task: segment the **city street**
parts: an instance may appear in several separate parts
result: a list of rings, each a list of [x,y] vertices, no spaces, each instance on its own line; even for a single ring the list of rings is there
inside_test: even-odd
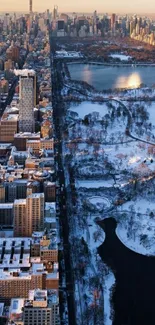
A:
[[[72,325],[76,324],[75,316],[74,293],[74,281],[72,268],[71,263],[71,259],[69,237],[69,229],[67,211],[67,196],[65,186],[65,182],[64,169],[62,159],[62,145],[61,141],[62,135],[61,125],[63,112],[63,104],[61,100],[61,90],[60,86],[61,70],[61,64],[58,62],[53,62],[52,71],[52,90],[53,112],[53,116],[55,132],[55,155],[56,159],[55,163],[58,167],[57,174],[57,180],[59,184],[60,191],[58,205],[61,230],[61,235],[63,238],[63,247],[65,263],[66,281],[66,287],[68,307],[68,312],[69,324]],[[51,41],[52,44],[52,38]]]

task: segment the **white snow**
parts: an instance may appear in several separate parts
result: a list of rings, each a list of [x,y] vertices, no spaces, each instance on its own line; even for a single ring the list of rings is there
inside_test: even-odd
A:
[[[95,188],[93,189],[103,187],[108,188],[113,187],[114,183],[114,180],[112,179],[108,179],[107,181],[105,180],[91,180],[93,181],[85,180],[79,180],[77,181],[76,179],[76,185],[79,189],[81,187],[84,188]]]
[[[129,56],[122,54],[112,54],[109,56],[115,59],[120,59],[122,61],[127,61],[132,58],[130,57],[132,56]]]
[[[18,70],[14,69],[14,74],[17,76],[25,76],[23,77],[35,76],[35,74],[36,74],[34,70],[30,69],[28,69]]]
[[[154,213],[152,214],[155,215],[155,206],[154,201],[149,200],[144,198],[140,198],[135,201],[126,202],[122,206],[117,209],[126,214],[126,218],[124,217],[120,221],[118,218],[118,224],[116,229],[116,233],[121,242],[130,249],[138,253],[145,255],[151,255],[155,256],[155,220],[154,216],[151,217],[150,213]],[[132,214],[132,219],[130,218]]]
[[[62,50],[60,51],[56,51],[56,56],[59,58],[79,58],[81,57],[82,59],[83,55],[80,53],[82,52],[70,51]]]
[[[105,208],[109,208],[110,206],[110,202],[107,198],[103,197],[95,196],[91,198],[89,198],[89,202],[94,205],[96,205],[96,208],[100,207]]]
[[[73,111],[77,113],[78,113],[79,117],[82,119],[87,115],[92,113],[94,112],[98,112],[102,117],[108,113],[108,110],[106,104],[102,103],[103,104],[87,102],[83,102],[77,106],[71,106],[69,110]]]
[[[92,220],[89,221],[89,225],[88,228],[85,229],[84,237],[86,241],[88,244],[90,250],[93,256],[94,254],[94,257],[97,253],[97,248],[104,242],[105,238],[105,234],[103,230],[96,224],[92,216],[91,218]],[[100,235],[96,241],[94,238],[94,233],[96,232],[99,231],[100,233]]]
[[[115,283],[115,277],[112,271],[111,272],[110,270],[108,275],[104,277],[104,309],[104,325],[112,325],[113,321],[112,320],[112,316],[111,318],[112,312],[111,303],[112,289]]]
[[[150,106],[147,106],[147,103],[145,106],[149,114],[149,119],[153,126],[154,125],[155,127],[155,102],[152,102]]]
[[[130,249],[138,253],[146,255],[155,255],[155,216],[154,187],[150,185],[155,169],[155,152],[153,158],[149,152],[149,144],[144,143],[130,138],[126,131],[128,119],[122,108],[115,102],[111,100],[112,107],[106,103],[99,104],[86,101],[76,105],[71,105],[69,111],[76,112],[80,118],[74,117],[74,114],[69,113],[67,117],[72,116],[74,120],[74,124],[68,129],[69,133],[68,138],[63,141],[63,149],[66,174],[68,174],[68,163],[65,159],[65,154],[70,154],[71,159],[71,163],[77,174],[75,184],[77,192],[76,213],[70,217],[71,241],[73,243],[74,238],[79,239],[83,237],[88,246],[91,256],[89,262],[85,261],[85,277],[77,279],[80,289],[80,293],[79,297],[83,297],[83,293],[86,293],[88,305],[92,304],[93,296],[89,286],[85,284],[93,276],[97,275],[103,284],[104,304],[104,325],[112,325],[111,318],[113,314],[111,304],[112,288],[115,282],[114,274],[110,271],[107,276],[104,273],[104,265],[101,260],[103,273],[97,264],[98,260],[97,249],[104,240],[106,235],[94,221],[106,217],[105,209],[113,208],[113,214],[118,224],[116,233],[121,242]],[[155,103],[147,101],[144,102],[144,97],[149,95],[149,91],[146,87],[145,89],[137,89],[119,93],[117,99],[123,100],[123,102],[128,108],[131,113],[135,112],[135,117],[131,126],[131,133],[138,138],[149,139],[153,135],[154,129],[149,124],[155,125]],[[149,113],[149,117],[142,124],[144,115],[140,118],[140,105],[144,106],[146,111]],[[81,120],[87,114],[91,114],[90,125],[84,125]],[[124,101],[137,96],[142,100],[141,102],[135,101]],[[135,175],[136,175],[139,192],[135,192]],[[121,195],[127,192],[132,200],[123,204],[128,197],[128,195]],[[147,182],[149,179],[148,188],[152,193],[148,195],[147,190]],[[109,174],[115,175],[116,183],[114,180]],[[121,187],[121,193],[116,189],[114,187]],[[154,97],[155,93],[153,89],[150,96]],[[75,267],[77,262],[75,257],[73,256]],[[83,300],[82,309],[85,310],[85,305]],[[138,110],[134,107],[139,104]],[[74,248],[76,253],[78,245]],[[149,127],[144,127],[146,122]],[[117,195],[113,197],[113,191]],[[93,217],[90,211],[93,211]],[[94,112],[100,114],[92,114]],[[69,176],[67,180],[69,184]],[[112,195],[109,195],[110,190]]]

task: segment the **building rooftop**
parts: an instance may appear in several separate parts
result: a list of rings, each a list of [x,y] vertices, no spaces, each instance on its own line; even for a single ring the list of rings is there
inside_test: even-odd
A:
[[[29,280],[31,279],[31,275],[27,272],[24,273],[23,271],[22,273],[19,267],[18,268],[10,269],[7,270],[9,271],[5,271],[2,269],[0,269],[0,280],[12,280],[16,278],[19,279],[29,279]]]
[[[23,77],[35,76],[36,74],[36,72],[34,70],[30,69],[24,69],[22,70],[14,70],[14,74],[17,76],[22,76],[20,77],[24,76]]]
[[[33,274],[40,274],[41,272],[41,274],[46,271],[45,270],[43,263],[33,263],[32,266],[32,270]]]
[[[38,300],[40,301],[46,299],[47,301],[47,290],[44,290],[36,289],[34,290],[30,290],[29,293],[29,299],[32,300]]]
[[[58,304],[59,302],[59,295],[58,290],[53,290],[55,289],[51,290],[48,290],[48,300],[49,306],[52,304]]]
[[[45,212],[46,210],[50,210],[53,211],[51,212],[56,211],[56,202],[45,202]],[[50,183],[53,185],[55,185],[55,183]]]
[[[30,268],[31,264],[30,263],[30,247],[31,239],[29,238],[0,238],[0,257],[1,255],[0,262],[0,269],[7,268],[5,267],[12,269],[20,267],[21,268]]]
[[[9,143],[0,143],[0,150],[3,150],[11,148],[11,145],[13,144]]]
[[[26,197],[29,198],[33,198],[31,199],[35,198],[39,198],[37,199],[42,198],[44,198],[44,193],[33,193],[30,195]]]
[[[15,205],[26,205],[26,199],[16,199],[14,202]]]
[[[29,299],[27,300],[25,300],[25,307],[46,308],[44,307],[48,306],[46,307],[52,307],[53,304],[59,304],[59,295],[58,290],[53,289],[49,290],[46,290],[36,289],[34,290],[30,290],[29,293]]]
[[[0,203],[0,209],[12,209],[13,207],[13,203]]]
[[[18,114],[9,114],[8,116],[4,117],[1,118],[1,121],[17,121],[19,116]]]
[[[21,298],[14,298],[12,299],[11,300],[11,304],[9,310],[9,317],[11,317],[11,314],[14,314],[15,317],[15,314],[22,314],[24,305],[25,299]]]
[[[54,263],[53,268],[53,272],[52,273],[48,273],[47,275],[47,279],[56,279],[54,280],[59,279],[58,264],[59,263]]]
[[[32,143],[40,143],[40,139],[36,139],[38,140],[34,139],[32,140],[31,138],[31,140],[27,140],[27,144]]]
[[[24,132],[19,132],[21,133],[16,133],[14,136],[14,138],[33,138],[31,137],[36,138],[40,138],[40,132],[36,133]]]

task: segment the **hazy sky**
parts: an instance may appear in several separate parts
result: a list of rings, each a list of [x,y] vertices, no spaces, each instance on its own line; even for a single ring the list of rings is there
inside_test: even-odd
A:
[[[90,12],[95,10],[95,8],[99,12],[107,12],[140,13],[150,13],[155,14],[155,1],[153,0],[145,1],[147,0],[125,0],[127,1],[121,0],[107,0],[109,1],[103,0],[65,0],[33,0],[33,11],[44,11],[47,9],[52,9],[54,4],[58,6],[60,12],[64,11],[73,12],[71,11]],[[28,6],[29,0],[0,0],[0,11],[28,11]]]

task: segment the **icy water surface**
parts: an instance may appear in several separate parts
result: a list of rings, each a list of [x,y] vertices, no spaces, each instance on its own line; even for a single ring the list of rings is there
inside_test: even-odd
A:
[[[100,91],[107,89],[122,88],[135,88],[139,86],[142,82],[148,86],[152,86],[155,82],[155,67],[144,66],[140,67],[140,66],[135,67],[135,66],[120,67],[114,66],[110,66],[82,64],[72,64],[68,66],[71,76],[71,78],[75,80],[81,80],[86,82],[93,86]]]
[[[102,226],[106,234],[105,242],[99,248],[99,253],[105,263],[113,269],[116,279],[116,286],[112,298],[115,315],[113,325],[155,325],[155,257],[149,257],[137,254],[125,247],[119,240],[115,233],[116,223],[112,217],[103,221]]]

